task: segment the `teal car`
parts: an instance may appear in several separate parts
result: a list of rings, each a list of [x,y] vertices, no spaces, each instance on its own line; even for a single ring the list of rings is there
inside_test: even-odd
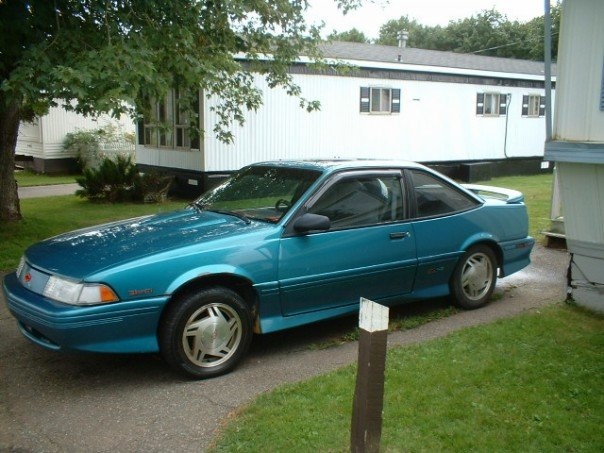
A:
[[[169,365],[194,378],[214,377],[229,371],[243,360],[254,335],[286,329],[359,311],[360,296],[387,305],[413,300],[450,295],[455,304],[470,310],[485,305],[492,293],[498,279],[528,266],[534,241],[528,234],[528,217],[521,193],[493,187],[462,186],[424,166],[409,162],[371,161],[282,161],[254,164],[243,169],[180,211],[131,219],[69,232],[29,246],[15,272],[5,277],[3,287],[8,305],[23,335],[38,345],[54,350],[118,353],[160,353]]]

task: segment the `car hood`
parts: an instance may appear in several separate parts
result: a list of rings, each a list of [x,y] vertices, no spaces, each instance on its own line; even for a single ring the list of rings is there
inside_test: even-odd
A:
[[[248,223],[243,220],[233,216],[206,211],[199,211],[191,209],[165,214],[137,218],[96,226],[67,233],[45,240],[30,247],[25,254],[30,264],[45,271],[76,279],[80,279],[108,268],[155,254],[168,251],[197,245],[221,238],[238,235],[268,227],[268,224],[257,222]]]

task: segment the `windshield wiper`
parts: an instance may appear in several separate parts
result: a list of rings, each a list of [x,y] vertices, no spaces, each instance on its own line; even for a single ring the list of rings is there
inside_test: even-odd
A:
[[[215,212],[220,214],[233,216],[238,218],[243,221],[247,224],[251,224],[251,220],[246,216],[240,213],[232,211],[216,209],[207,209],[208,211]]]
[[[198,202],[192,202],[187,206],[195,207],[199,212],[206,211],[213,212],[225,215],[234,216],[248,224],[252,223],[251,222],[250,218],[249,218],[243,214],[237,212],[226,210],[216,209],[212,208],[208,209],[207,207],[202,204]]]
[[[197,201],[193,201],[187,205],[187,208],[193,207],[194,208],[200,212],[202,212],[206,210],[206,207],[201,203]]]

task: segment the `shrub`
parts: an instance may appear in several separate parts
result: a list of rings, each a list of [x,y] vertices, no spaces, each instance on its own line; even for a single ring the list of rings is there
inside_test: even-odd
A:
[[[86,168],[83,172],[83,176],[75,179],[82,188],[75,193],[84,198],[97,201],[104,201],[113,203],[120,202],[164,202],[171,183],[171,178],[154,173],[140,174],[129,155],[118,155],[113,158],[104,157],[97,168]]]
[[[97,160],[100,153],[100,141],[101,129],[94,130],[84,130],[68,133],[67,133],[63,142],[63,150],[77,156],[78,162],[83,170],[84,169],[92,167],[91,162]]]
[[[101,128],[88,130],[80,130],[66,134],[63,144],[63,150],[76,156],[82,170],[93,168],[98,168],[106,157],[121,155],[123,156],[132,154],[134,150],[134,138],[133,134],[123,132],[116,126],[109,124]]]

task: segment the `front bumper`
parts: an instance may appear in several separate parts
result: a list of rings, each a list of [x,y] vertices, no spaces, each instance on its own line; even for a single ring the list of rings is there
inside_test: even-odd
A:
[[[3,288],[9,310],[16,319],[22,334],[35,343],[48,349],[96,352],[125,353],[138,353],[155,352],[159,350],[157,339],[157,329],[162,310],[168,297],[159,297],[92,306],[74,306],[58,303],[26,289],[18,280],[14,272],[4,277]]]

